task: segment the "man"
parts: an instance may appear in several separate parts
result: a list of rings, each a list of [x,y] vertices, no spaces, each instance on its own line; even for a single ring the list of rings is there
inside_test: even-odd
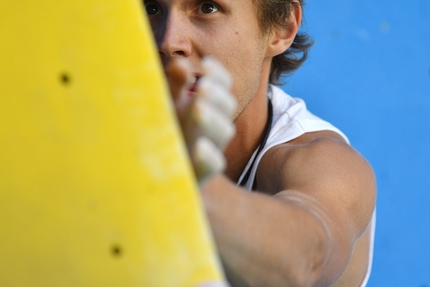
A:
[[[302,19],[302,0],[221,0],[213,1],[191,0],[146,0],[145,5],[157,43],[161,59],[166,69],[178,113],[198,176],[202,179],[201,192],[215,239],[228,279],[232,286],[332,286],[364,286],[368,276],[372,245],[372,215],[374,210],[376,189],[373,171],[366,161],[348,145],[346,138],[339,130],[309,113],[302,101],[291,98],[273,85],[283,72],[289,72],[298,67],[303,59],[296,57],[294,52],[305,52],[309,45],[305,38],[297,33]],[[212,174],[211,170],[223,167],[216,154],[216,149],[222,150],[233,132],[225,117],[231,117],[237,131],[224,151],[226,166],[224,174]],[[201,59],[207,56],[217,58],[233,77],[231,92],[237,101],[236,110],[228,97],[231,83],[226,72],[211,59]],[[239,185],[255,191],[250,192]]]

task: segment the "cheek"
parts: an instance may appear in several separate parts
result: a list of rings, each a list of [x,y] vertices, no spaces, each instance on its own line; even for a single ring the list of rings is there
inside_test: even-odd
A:
[[[233,93],[240,99],[246,98],[253,95],[256,91],[260,83],[261,67],[263,59],[263,53],[262,46],[257,36],[253,31],[245,31],[229,30],[227,28],[214,30],[199,37],[200,40],[197,45],[202,48],[202,55],[209,55],[220,61],[232,75],[234,82],[233,89]]]
[[[253,50],[242,50],[240,54],[236,55],[236,65],[232,67],[233,81],[234,79],[233,93],[237,96],[239,101],[245,104],[251,100],[257,92],[259,88],[261,80],[262,72],[262,63],[263,59],[260,53],[258,53],[258,50]]]
[[[230,51],[228,55],[229,58],[226,63],[231,66],[238,78],[243,80],[254,81],[256,76],[260,75],[261,66],[263,59],[263,52],[252,40],[250,41],[249,39],[245,40],[239,39],[241,40],[236,40],[235,44]]]

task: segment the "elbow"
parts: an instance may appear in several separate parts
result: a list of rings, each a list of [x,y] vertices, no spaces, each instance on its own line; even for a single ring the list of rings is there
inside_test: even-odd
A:
[[[323,272],[325,264],[327,263],[327,251],[328,251],[326,238],[323,238],[318,241],[308,256],[308,260],[302,263],[296,271],[296,275],[289,279],[295,284],[293,286],[303,286],[301,287],[315,286],[319,280],[322,272]],[[288,284],[283,286],[289,286]]]
[[[298,260],[297,259],[289,263],[284,269],[284,271],[281,276],[281,282],[278,286],[286,286],[303,287],[318,286],[323,272],[328,261],[329,249],[328,247],[329,243],[329,238],[325,232],[322,229],[321,232],[306,246],[305,251],[301,251],[303,256]]]
[[[319,274],[322,268],[322,264],[316,262],[312,264],[309,264],[313,266],[298,266],[298,264],[293,268],[291,268],[281,276],[281,280],[277,286],[306,287],[316,286],[316,282],[318,281]],[[294,269],[295,273],[290,272]]]

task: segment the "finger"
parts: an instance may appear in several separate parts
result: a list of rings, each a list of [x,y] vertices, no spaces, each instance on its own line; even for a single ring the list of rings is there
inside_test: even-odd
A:
[[[202,59],[202,65],[205,71],[205,76],[211,77],[215,82],[217,82],[222,85],[228,89],[231,89],[233,82],[231,75],[221,63],[215,59],[207,56]]]
[[[216,84],[211,77],[207,77],[205,76],[200,79],[196,90],[199,98],[206,100],[211,104],[215,106],[223,112],[226,116],[231,117],[234,113],[236,111],[237,105],[236,99],[232,95],[229,90],[221,85]]]
[[[190,78],[192,77],[191,69],[188,61],[184,59],[180,58],[179,59],[175,59],[170,62],[166,68],[167,79],[169,83],[169,85],[173,100],[176,102],[174,103],[180,102],[182,97],[186,97],[186,91],[190,82],[191,82]]]
[[[198,126],[202,129],[202,134],[206,135],[209,139],[213,141],[215,145],[222,150],[224,149],[226,145],[233,136],[235,132],[235,127],[231,121],[229,117],[227,117],[221,112],[216,108],[206,101],[197,98],[193,110],[193,118]]]
[[[213,143],[212,141],[204,137],[200,137],[197,141],[194,149],[192,155],[192,160],[194,167],[196,176],[200,184],[201,184],[210,177],[215,174],[223,171],[226,165],[224,155],[220,151]]]

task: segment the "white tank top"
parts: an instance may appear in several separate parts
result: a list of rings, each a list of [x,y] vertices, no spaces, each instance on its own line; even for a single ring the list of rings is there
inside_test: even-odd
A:
[[[343,137],[348,144],[349,142],[348,138],[338,129],[331,124],[317,117],[307,110],[305,102],[297,98],[293,98],[287,94],[281,89],[273,85],[269,85],[268,94],[272,104],[273,110],[273,116],[271,128],[264,148],[258,153],[258,148],[253,154],[244,170],[239,178],[238,183],[242,181],[249,169],[251,169],[249,177],[245,182],[243,187],[251,191],[254,183],[257,169],[260,161],[264,154],[271,148],[277,145],[293,140],[306,133],[321,131],[331,131],[335,132]],[[376,213],[374,212],[371,222],[372,226],[371,243],[368,270],[365,279],[360,287],[366,286],[369,278],[373,260],[373,245]]]

